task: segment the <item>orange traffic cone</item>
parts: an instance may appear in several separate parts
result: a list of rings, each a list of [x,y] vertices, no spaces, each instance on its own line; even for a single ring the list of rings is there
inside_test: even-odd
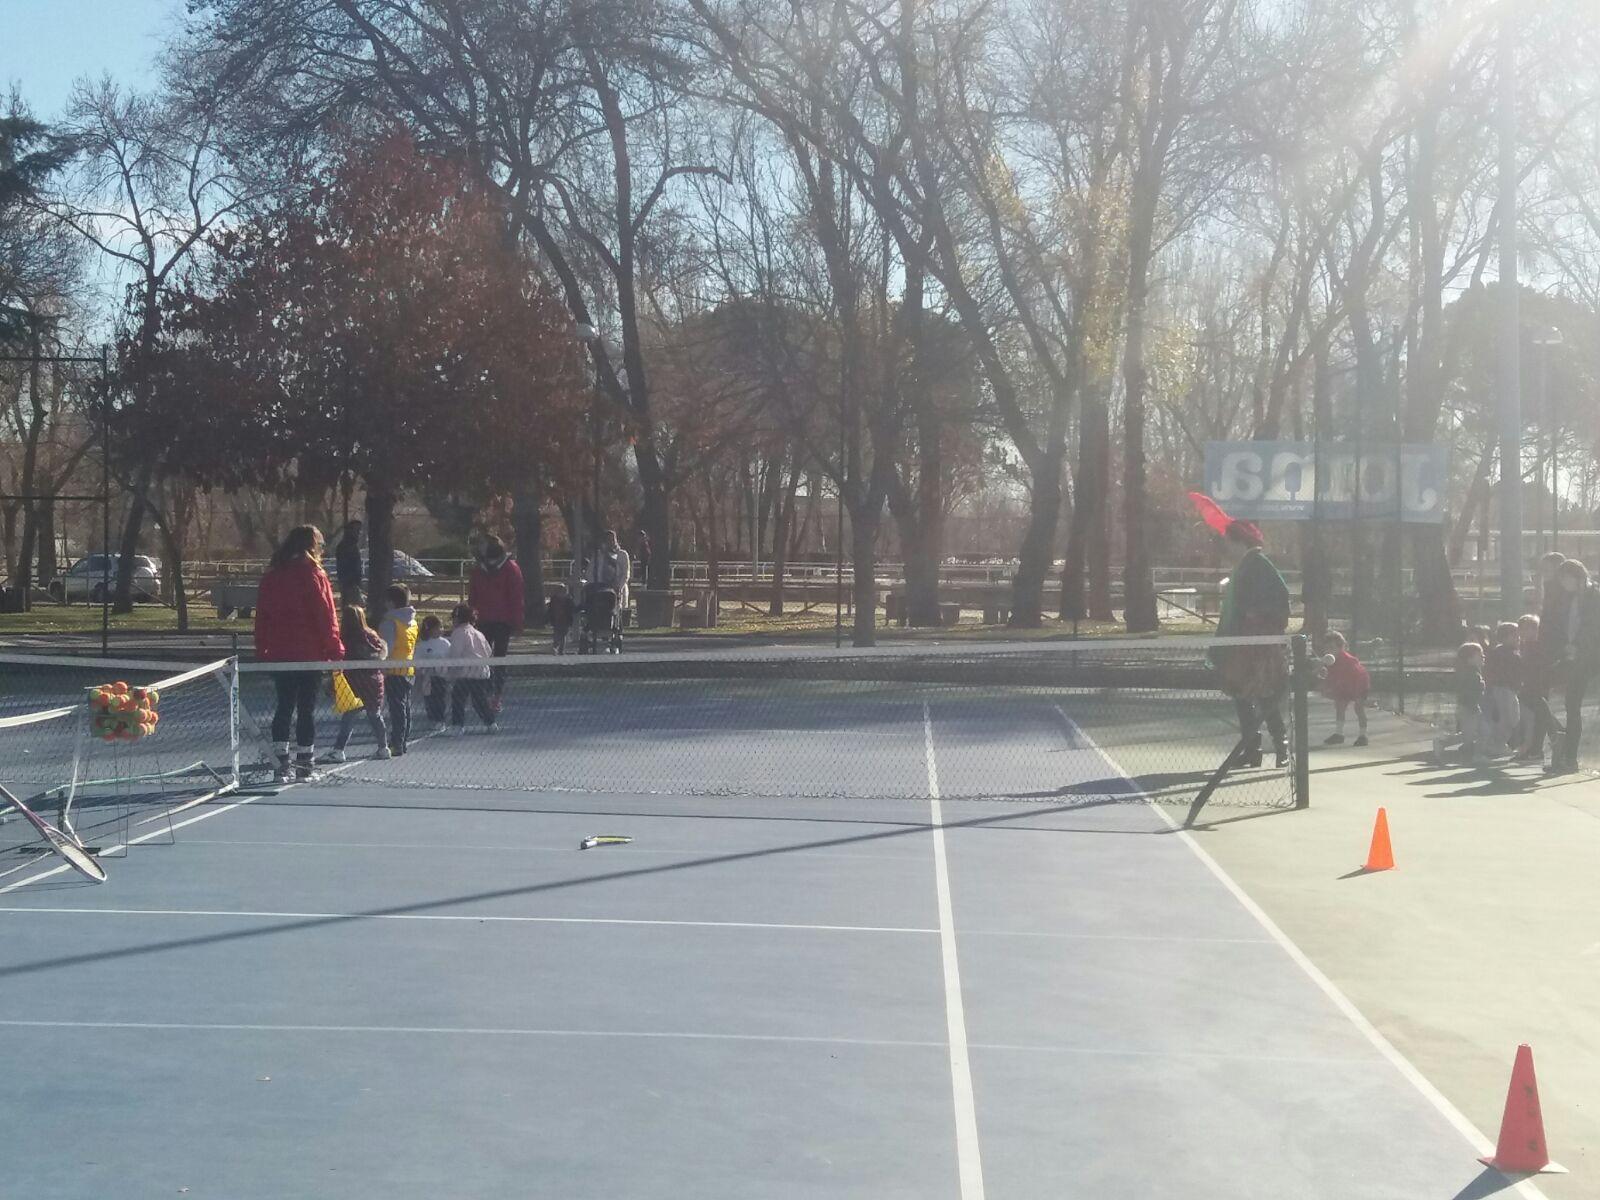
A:
[[[1367,860],[1364,867],[1365,871],[1372,872],[1395,869],[1385,808],[1380,807],[1378,810]]]
[[[1495,1153],[1478,1161],[1507,1174],[1540,1173],[1565,1173],[1565,1169],[1551,1162],[1547,1150],[1531,1049],[1526,1043],[1517,1049]]]

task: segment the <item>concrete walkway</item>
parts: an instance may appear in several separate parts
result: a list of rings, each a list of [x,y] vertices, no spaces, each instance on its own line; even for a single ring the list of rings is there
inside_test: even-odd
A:
[[[1536,1186],[1554,1200],[1596,1196],[1600,1166],[1600,781],[1587,775],[1551,781],[1529,767],[1482,770],[1433,764],[1427,735],[1419,727],[1380,713],[1374,720],[1371,748],[1320,747],[1332,724],[1324,704],[1313,708],[1313,806],[1309,811],[1258,815],[1217,810],[1193,832],[1197,840],[1411,1062],[1491,1140],[1497,1131],[1515,1049],[1521,1041],[1533,1046],[1550,1152],[1572,1174],[1540,1177]],[[1398,869],[1376,874],[1361,874],[1377,807],[1386,806]]]

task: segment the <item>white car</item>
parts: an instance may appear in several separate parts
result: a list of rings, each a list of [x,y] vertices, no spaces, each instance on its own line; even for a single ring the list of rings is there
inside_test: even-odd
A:
[[[85,601],[100,602],[104,584],[114,594],[120,555],[91,554],[80,559],[49,585],[49,593],[58,600],[66,602]],[[159,564],[150,556],[136,555],[134,561],[133,591],[136,598],[153,600],[159,597],[161,582]]]

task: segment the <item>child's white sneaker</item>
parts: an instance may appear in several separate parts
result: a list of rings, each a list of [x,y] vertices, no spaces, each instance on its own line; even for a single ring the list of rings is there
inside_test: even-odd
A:
[[[326,754],[322,761],[329,763],[342,763],[346,761],[346,754],[344,750],[340,749],[333,749]]]
[[[392,750],[387,746],[381,746],[375,753],[373,757],[378,760],[386,760],[392,758]]]

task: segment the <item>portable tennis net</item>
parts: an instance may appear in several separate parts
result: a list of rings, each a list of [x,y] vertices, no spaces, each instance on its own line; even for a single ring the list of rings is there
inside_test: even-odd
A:
[[[1212,780],[1211,805],[1289,807],[1297,802],[1295,764],[1304,751],[1292,732],[1304,682],[1288,670],[1292,643],[1286,638],[1124,640],[893,644],[869,650],[807,647],[647,652],[596,656],[527,655],[470,664],[412,667],[411,734],[406,753],[385,759],[365,718],[344,718],[355,698],[335,677],[383,664],[239,664],[235,678],[224,665],[206,703],[174,715],[165,696],[160,730],[128,752],[163,750],[193,781],[197,769],[217,787],[271,785],[280,750],[271,728],[281,678],[286,674],[315,678],[315,786],[363,783],[388,787],[696,796],[991,799],[1076,804],[1147,800],[1186,805]],[[1285,685],[1266,706],[1282,714],[1289,733],[1281,761],[1266,731],[1258,757],[1240,749],[1240,714],[1213,665],[1220,649],[1279,658]],[[108,674],[95,664],[33,668],[11,657],[0,670],[27,673],[35,690],[59,698]],[[330,761],[341,722],[353,726],[340,762]],[[145,798],[121,768],[107,787]],[[486,665],[493,677],[474,681]]]
[[[130,845],[167,836],[175,814],[238,789],[242,782],[238,737],[240,726],[236,664],[232,659],[197,665],[6,655],[0,657],[0,785],[48,823],[100,854],[116,854]],[[50,848],[11,803],[0,801],[0,879],[28,867]]]

